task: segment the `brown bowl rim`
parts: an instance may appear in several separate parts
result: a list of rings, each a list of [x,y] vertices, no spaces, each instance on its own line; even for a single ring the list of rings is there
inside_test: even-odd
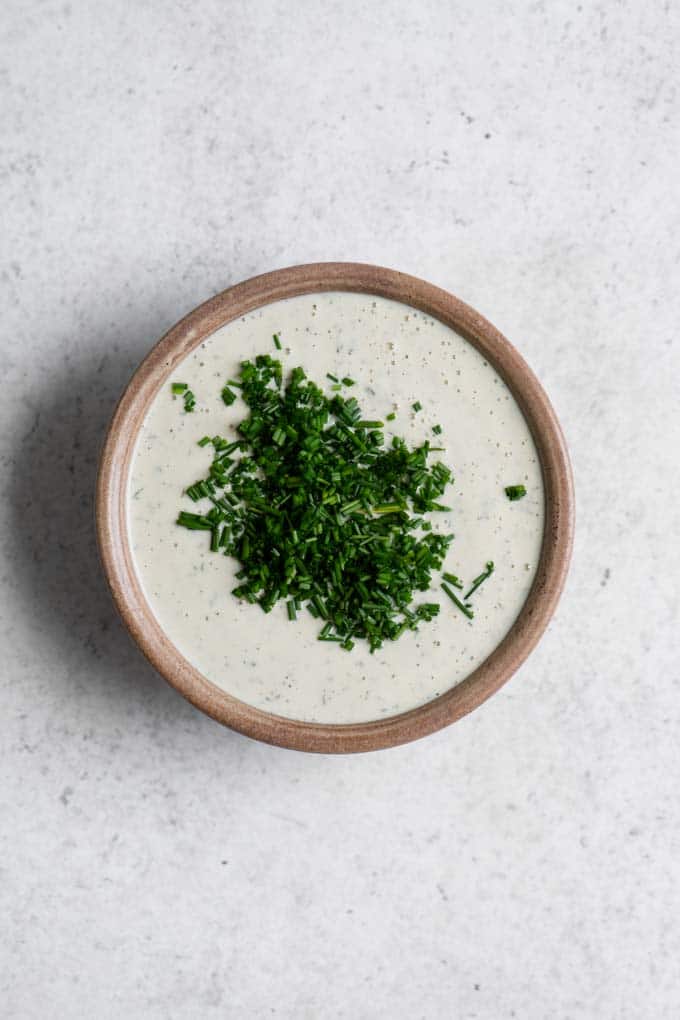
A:
[[[324,262],[295,266],[260,275],[228,288],[190,312],[158,341],[135,372],[115,409],[102,449],[96,491],[96,530],[102,564],[115,604],[128,631],[156,670],[195,706],[224,725],[259,740],[286,748],[325,753],[363,752],[397,745],[428,735],[456,721],[487,700],[513,675],[535,646],[553,614],[564,585],[573,543],[574,503],[572,475],[564,438],[553,408],[535,375],[509,341],[478,312],[451,294],[420,279],[392,269],[358,263]],[[155,618],[144,597],[133,566],[126,525],[127,476],[137,434],[151,400],[182,359],[219,327],[257,308],[285,298],[323,291],[348,291],[372,294],[395,300],[430,314],[462,335],[480,351],[505,380],[527,420],[535,442],[543,474],[545,497],[545,527],[541,553],[534,584],[514,625],[490,656],[462,682],[420,707],[389,718],[354,724],[321,724],[286,718],[252,707],[211,683],[178,652]]]

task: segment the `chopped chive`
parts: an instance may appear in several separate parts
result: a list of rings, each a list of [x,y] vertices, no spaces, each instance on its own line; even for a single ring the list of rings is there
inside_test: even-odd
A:
[[[450,584],[459,589],[463,589],[463,585],[459,578],[456,575],[446,572],[442,574],[442,578]]]
[[[442,426],[439,424],[435,424],[432,428],[432,432],[437,435],[440,435],[442,432]]]
[[[461,601],[447,584],[443,582],[441,585],[442,588],[451,600],[463,614],[471,620],[474,616],[472,610]]]
[[[488,561],[483,572],[475,578],[470,589],[465,596],[466,601],[494,571],[494,565],[493,561]]]
[[[351,378],[346,376],[342,378],[342,382],[345,386],[350,387],[355,385],[355,381]]]
[[[213,523],[204,516],[181,511],[178,516],[177,523],[190,530],[213,530]]]
[[[180,382],[174,382],[171,386],[172,393],[178,395],[183,394],[188,388],[188,384]]]
[[[185,412],[193,412],[195,407],[196,403],[195,397],[192,391],[187,389],[183,395],[184,404],[184,408]]]
[[[391,421],[395,420],[396,416],[396,412],[391,412],[386,415],[386,419],[387,421]]]
[[[326,373],[326,377],[335,383],[339,383],[339,378],[334,375],[330,373]]]
[[[422,404],[418,401],[417,401],[412,404],[412,408],[414,412],[418,412],[422,410]]]
[[[277,350],[281,350],[282,348],[280,341],[279,335],[275,333],[272,338],[275,346]]]
[[[510,501],[516,501],[524,497],[527,491],[525,486],[521,483],[516,485],[512,485],[505,487],[505,494]]]
[[[185,490],[196,506],[208,506],[206,513],[179,512],[178,523],[189,530],[210,531],[210,549],[238,560],[237,584],[232,595],[269,613],[280,599],[285,602],[288,619],[294,622],[303,606],[319,623],[318,638],[349,651],[364,641],[372,654],[386,642],[433,619],[439,611],[438,603],[416,604],[417,592],[429,590],[433,572],[440,571],[453,535],[436,535],[425,515],[445,508],[442,499],[453,477],[446,465],[430,460],[433,450],[427,441],[412,449],[396,435],[386,445],[382,421],[364,418],[358,401],[341,390],[356,383],[344,376],[328,394],[306,377],[302,368],[294,368],[284,382],[281,361],[262,353],[252,360],[242,362],[238,375],[222,387],[222,399],[228,407],[241,395],[246,411],[236,426],[238,438],[232,442],[220,435],[198,439],[201,446],[213,445],[213,461],[207,474]]]

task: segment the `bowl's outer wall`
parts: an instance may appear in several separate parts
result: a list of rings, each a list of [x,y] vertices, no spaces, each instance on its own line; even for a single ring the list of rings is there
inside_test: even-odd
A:
[[[316,263],[275,271],[238,284],[204,303],[179,322],[158,342],[133,375],[113,415],[101,455],[96,497],[96,526],[101,559],[114,601],[125,625],[152,665],[189,701],[221,723],[257,739],[288,748],[327,753],[361,752],[392,746],[427,735],[459,719],[485,701],[509,679],[530,653],[549,623],[564,585],[573,543],[574,503],[572,474],[562,432],[550,402],[532,371],[505,337],[473,309],[449,293],[419,279],[394,270],[357,263]],[[211,683],[182,656],[159,625],[143,595],[134,567],[127,528],[127,480],[137,434],[155,394],[186,355],[219,327],[263,305],[305,293],[341,290],[374,294],[411,305],[443,321],[479,349],[507,383],[527,419],[541,463],[545,494],[545,527],[540,560],[532,589],[515,624],[492,654],[462,682],[434,700],[412,711],[378,721],[347,725],[314,724],[279,717],[247,705]]]

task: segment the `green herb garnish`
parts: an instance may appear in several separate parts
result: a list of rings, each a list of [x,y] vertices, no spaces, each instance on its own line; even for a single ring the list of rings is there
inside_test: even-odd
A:
[[[417,401],[412,404],[412,408],[414,412],[418,412],[423,409],[422,408],[422,404],[418,401]]]
[[[349,377],[346,376],[342,378],[342,382],[345,386],[350,387],[355,385],[355,381]]]
[[[210,508],[203,514],[179,512],[178,523],[189,529],[210,531],[210,549],[239,559],[240,568],[233,594],[270,612],[279,600],[285,600],[288,617],[292,621],[303,606],[320,624],[319,638],[350,652],[359,638],[368,642],[371,652],[438,614],[439,603],[415,603],[417,592],[430,589],[432,571],[439,571],[453,536],[434,533],[424,515],[444,508],[438,501],[452,480],[450,468],[432,458],[429,441],[412,449],[398,436],[385,443],[382,422],[363,419],[357,399],[336,393],[329,397],[298,368],[292,370],[284,386],[281,363],[268,355],[259,355],[255,360],[242,362],[239,378],[227,385],[239,387],[247,412],[237,427],[240,439],[232,444],[218,435],[211,440],[215,452],[209,475],[186,490],[192,501],[209,500]]]
[[[436,435],[440,435],[442,432],[442,426],[439,424],[435,424],[432,428],[432,432]]]
[[[464,615],[470,619],[473,619],[474,614],[470,608],[463,603],[448,585],[444,582],[442,582],[441,587],[456,606]]]
[[[171,390],[173,395],[183,395],[184,408],[185,412],[190,412],[194,410],[196,402],[193,392],[188,388],[188,384],[183,382],[173,382],[171,385]]]
[[[180,511],[177,523],[191,530],[212,530],[214,526],[210,519],[206,516]]]
[[[466,601],[494,571],[494,565],[493,561],[488,561],[483,572],[474,579],[471,587],[465,596]]]
[[[279,335],[275,333],[272,338],[275,346],[277,350],[281,350],[282,348]]]
[[[386,415],[386,420],[389,421],[394,421],[396,417],[396,413],[395,412],[391,412]]]
[[[526,495],[526,487],[522,484],[518,484],[505,487],[505,494],[510,501],[516,501],[522,498]]]

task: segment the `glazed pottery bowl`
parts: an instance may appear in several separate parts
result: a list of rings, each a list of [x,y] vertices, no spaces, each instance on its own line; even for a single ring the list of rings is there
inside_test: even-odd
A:
[[[157,343],[134,374],[115,411],[102,452],[97,486],[96,517],[100,554],[113,599],[129,632],[153,666],[191,703],[225,725],[262,741],[306,751],[341,753],[380,749],[422,737],[454,722],[484,702],[512,676],[539,640],[553,613],[563,587],[571,552],[574,516],[573,488],[567,451],[556,416],[540,384],[514,347],[483,317],[453,295],[412,276],[389,269],[354,263],[315,263],[272,272],[237,285],[207,301],[179,322]],[[348,724],[335,724],[300,721],[255,708],[211,682],[183,656],[159,624],[145,598],[135,569],[127,520],[128,477],[137,437],[152,400],[186,356],[220,327],[263,306],[292,296],[331,291],[346,291],[383,297],[417,309],[440,321],[470,342],[505,381],[519,406],[530,429],[539,458],[544,488],[544,530],[540,558],[531,590],[513,626],[489,656],[461,682],[420,707],[380,720]]]

